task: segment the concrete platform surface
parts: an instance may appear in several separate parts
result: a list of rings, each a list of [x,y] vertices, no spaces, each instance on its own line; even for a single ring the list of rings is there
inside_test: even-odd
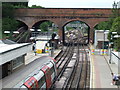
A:
[[[90,86],[92,88],[118,88],[117,85],[111,85],[112,79],[112,75],[111,74],[112,72],[116,74],[116,73],[118,69],[118,68],[116,64],[109,64],[109,56],[105,55],[90,55],[91,59],[91,79],[90,83],[91,81]]]

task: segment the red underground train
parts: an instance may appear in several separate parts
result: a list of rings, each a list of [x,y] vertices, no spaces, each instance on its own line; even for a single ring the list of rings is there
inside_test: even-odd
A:
[[[38,68],[37,72],[35,71],[31,72],[34,73],[31,77],[31,75],[27,75],[29,76],[25,81],[24,79],[24,83],[19,83],[13,87],[16,88],[23,89],[24,88],[26,90],[31,90],[36,88],[39,89],[46,88],[50,88],[55,79],[55,78],[57,74],[56,67],[56,63],[55,65],[56,62],[53,58],[49,57],[50,59],[50,61],[49,61],[43,65],[43,66]]]

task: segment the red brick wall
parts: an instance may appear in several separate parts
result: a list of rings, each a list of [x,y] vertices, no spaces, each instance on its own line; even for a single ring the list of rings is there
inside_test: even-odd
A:
[[[75,9],[69,8],[49,8],[39,9],[35,9],[31,8],[33,9],[16,9],[15,14],[16,19],[21,21],[25,23],[29,28],[29,29],[33,27],[32,26],[36,23],[40,21],[47,20],[49,20],[53,22],[58,25],[59,30],[62,30],[62,27],[67,23],[71,21],[77,20],[85,22],[90,28],[90,38],[94,39],[93,38],[93,30],[94,26],[103,21],[107,21],[110,15],[112,14],[111,9],[97,8],[73,8]],[[59,31],[59,34],[62,38],[62,31]]]

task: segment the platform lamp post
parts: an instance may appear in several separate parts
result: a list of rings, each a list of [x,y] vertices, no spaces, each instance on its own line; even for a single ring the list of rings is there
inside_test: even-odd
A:
[[[36,40],[35,33],[32,33],[33,32],[36,30],[32,28],[33,29],[30,29],[32,38],[31,36],[30,40],[32,40],[33,44],[33,48],[32,48],[35,54],[35,57],[37,55],[36,52]]]
[[[112,53],[112,49],[111,51],[112,47],[110,47],[110,57],[109,62],[111,65],[112,58],[111,60]],[[116,32],[111,32],[111,36],[110,37],[112,41],[113,39],[113,35],[118,33]],[[110,46],[112,46],[113,42],[110,42]]]
[[[105,36],[105,29],[103,32],[103,41],[102,46],[103,52],[102,50],[104,56],[104,48]]]
[[[50,50],[50,56],[53,57],[54,56],[53,43],[52,38],[51,39],[50,44],[51,49]],[[49,27],[50,34],[51,36],[52,37],[52,34],[51,33],[53,29],[51,28],[53,27]]]

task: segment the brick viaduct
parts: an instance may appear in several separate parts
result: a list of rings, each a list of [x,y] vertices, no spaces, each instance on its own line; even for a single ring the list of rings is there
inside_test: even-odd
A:
[[[64,33],[63,27],[68,23],[72,21],[81,21],[85,23],[89,26],[90,30],[89,28],[89,39],[90,37],[93,41],[94,36],[93,31],[94,33],[94,27],[99,23],[103,21],[108,21],[109,16],[112,14],[110,7],[109,9],[107,8],[108,9],[100,8],[47,8],[39,9],[35,9],[31,8],[33,9],[16,9],[15,14],[15,18],[20,21],[24,22],[28,27],[28,29],[31,29],[36,23],[41,22],[48,20],[55,23],[57,26],[58,24],[59,34],[62,40],[64,38],[63,35],[63,31]]]

